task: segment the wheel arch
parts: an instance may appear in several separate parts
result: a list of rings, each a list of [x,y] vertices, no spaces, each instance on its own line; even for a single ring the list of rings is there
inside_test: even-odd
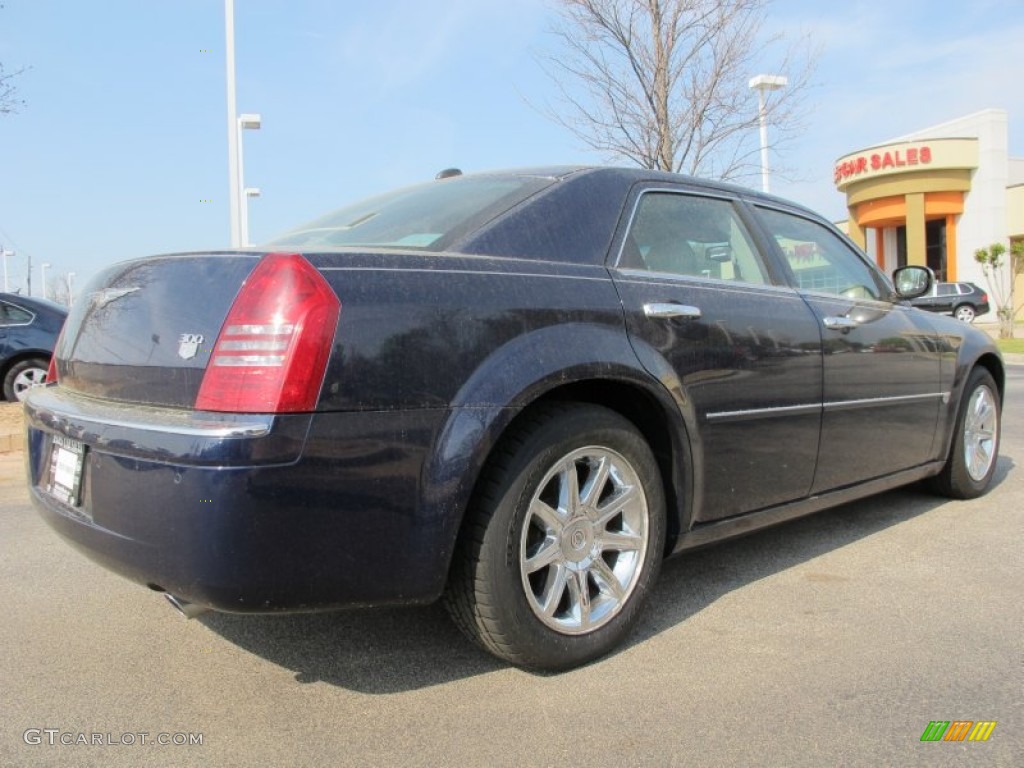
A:
[[[978,358],[972,367],[983,367],[989,371],[996,383],[1001,403],[1005,396],[1005,369],[1003,363],[997,355],[991,353],[987,353]]]
[[[448,486],[448,491],[436,495],[447,500],[447,519],[451,527],[444,539],[445,575],[453,566],[453,556],[458,539],[471,520],[469,512],[480,483],[485,476],[489,462],[502,441],[537,409],[551,403],[584,403],[606,407],[622,416],[635,426],[650,446],[658,465],[666,503],[666,538],[664,556],[672,553],[681,534],[692,517],[694,498],[694,463],[687,425],[666,391],[658,394],[659,383],[611,377],[595,377],[563,383],[552,382],[550,386],[539,391],[535,390],[531,399],[520,407],[477,410],[453,421],[445,431],[460,433],[467,429],[467,424],[451,430],[452,424],[469,418],[477,422],[470,429],[478,432],[477,449],[472,456],[460,457],[461,470],[453,473],[448,466],[447,483],[456,483],[459,487]],[[446,484],[429,480],[423,487],[441,489]],[[436,457],[445,456],[444,441],[435,453]]]
[[[989,372],[995,381],[1001,404],[1005,399],[1005,369],[1002,360],[994,350],[994,346],[990,346],[975,356],[964,356],[957,365],[956,373],[950,391],[951,406],[940,421],[936,437],[934,458],[938,460],[948,460],[953,443],[956,422],[965,386],[972,372],[978,368],[983,368]]]
[[[575,401],[603,405],[631,420],[648,442],[656,456],[670,513],[666,522],[667,542],[671,548],[691,518],[690,511],[699,500],[700,455],[693,415],[687,407],[680,382],[668,371],[655,376],[642,366],[623,327],[617,323],[577,322],[547,326],[521,335],[494,350],[476,369],[450,403],[447,415],[434,436],[421,469],[417,517],[433,526],[432,544],[438,551],[439,583],[433,585],[439,595],[451,565],[452,556],[477,486],[495,449],[513,427],[531,409],[552,401]]]

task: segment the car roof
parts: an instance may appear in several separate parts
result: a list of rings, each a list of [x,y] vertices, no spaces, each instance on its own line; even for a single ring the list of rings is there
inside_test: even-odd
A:
[[[482,172],[466,175],[483,176],[532,176],[562,180],[579,175],[596,175],[617,178],[627,185],[646,182],[653,183],[660,182],[685,185],[698,190],[702,189],[711,192],[721,192],[746,198],[754,202],[768,202],[798,209],[819,218],[821,214],[814,210],[789,199],[768,194],[750,187],[730,182],[714,180],[660,170],[631,167],[578,165],[580,166],[546,166],[519,168]]]
[[[61,314],[66,316],[68,313],[68,308],[50,300],[37,297],[26,296],[21,294],[0,292],[0,300],[35,312],[45,312]]]

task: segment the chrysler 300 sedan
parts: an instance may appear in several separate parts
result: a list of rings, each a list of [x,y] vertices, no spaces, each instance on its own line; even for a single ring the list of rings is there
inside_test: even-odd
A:
[[[57,532],[100,564],[165,595],[188,616],[207,610],[265,613],[443,601],[465,634],[502,659],[531,668],[565,669],[607,653],[629,632],[666,556],[918,480],[953,498],[976,497],[990,488],[997,460],[1005,368],[990,339],[962,322],[914,309],[908,301],[929,291],[933,277],[925,267],[903,267],[891,281],[831,224],[803,207],[741,188],[652,171],[603,168],[548,168],[445,178],[352,204],[255,249],[154,256],[111,266],[94,280],[67,320],[47,383],[27,398],[29,481],[36,508]]]

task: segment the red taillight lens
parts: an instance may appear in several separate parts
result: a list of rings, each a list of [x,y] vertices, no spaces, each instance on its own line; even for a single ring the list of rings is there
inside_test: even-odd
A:
[[[196,401],[196,410],[271,413],[309,411],[315,407],[333,342],[341,303],[322,275],[300,254],[266,254],[244,283],[230,310],[212,351]]]
[[[58,351],[61,347],[63,339],[64,329],[62,326],[55,342],[49,361],[45,381],[46,383],[55,384],[58,382],[58,376],[56,359]]]

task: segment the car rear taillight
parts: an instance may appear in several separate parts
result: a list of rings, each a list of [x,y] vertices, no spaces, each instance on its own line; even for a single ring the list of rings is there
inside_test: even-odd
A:
[[[45,378],[45,383],[52,384],[56,384],[59,380],[57,369],[57,353],[62,344],[64,332],[63,326],[58,334],[51,353]]]
[[[988,302],[988,297],[986,292],[982,292],[981,295],[980,300],[983,304]]]
[[[197,410],[229,412],[272,413],[309,411],[315,407],[332,347],[340,308],[338,297],[320,273],[300,254],[271,253],[262,259],[244,283],[229,312],[212,351],[195,404]]]

